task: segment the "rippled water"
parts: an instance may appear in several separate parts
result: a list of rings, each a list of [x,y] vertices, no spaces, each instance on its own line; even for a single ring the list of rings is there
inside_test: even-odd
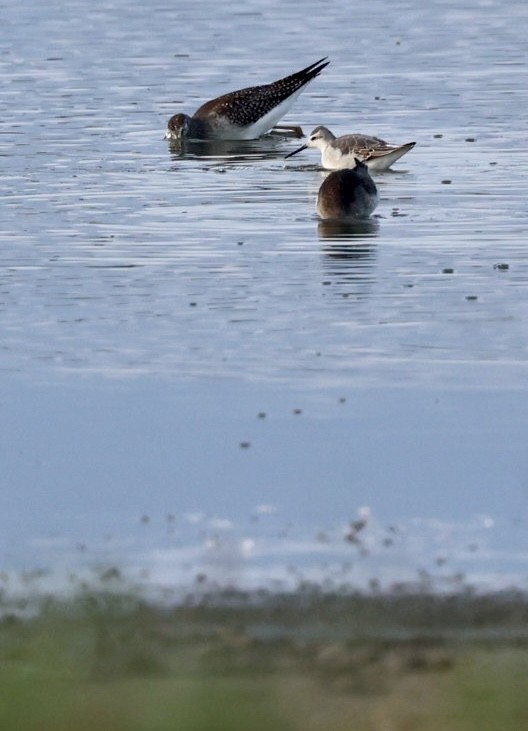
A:
[[[525,2],[374,2],[364,11],[345,2],[333,5],[248,2],[241,9],[210,4],[107,2],[28,2],[2,5],[4,36],[0,51],[0,139],[2,210],[0,253],[1,400],[4,419],[0,554],[6,569],[69,561],[118,560],[168,582],[191,576],[219,542],[225,550],[224,562],[256,581],[268,575],[285,579],[309,564],[319,579],[344,571],[350,581],[410,579],[420,570],[475,581],[526,583],[528,315],[526,106],[528,99]],[[203,101],[239,87],[271,81],[325,56],[332,64],[307,88],[284,120],[306,130],[324,123],[336,133],[361,132],[418,145],[388,173],[376,175],[381,201],[369,226],[349,229],[318,221],[313,206],[323,176],[315,150],[284,160],[298,142],[277,136],[237,146],[173,148],[162,138],[167,120],[177,110],[193,112]],[[368,516],[365,538],[372,564],[346,536],[357,516]],[[391,531],[408,536],[397,552]]]

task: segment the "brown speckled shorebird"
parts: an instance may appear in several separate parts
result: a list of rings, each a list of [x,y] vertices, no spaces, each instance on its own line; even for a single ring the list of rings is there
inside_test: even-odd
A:
[[[307,148],[313,147],[321,150],[321,164],[325,169],[336,170],[354,167],[356,158],[362,160],[371,171],[383,171],[387,169],[402,156],[413,148],[416,143],[412,142],[399,146],[388,143],[376,137],[359,134],[352,134],[336,137],[327,127],[319,126],[313,130],[308,139],[307,143],[287,155],[286,158],[290,157]]]
[[[271,130],[287,111],[306,85],[320,73],[330,62],[324,58],[298,72],[269,84],[251,87],[231,92],[207,102],[198,109],[192,117],[182,113],[174,114],[169,121],[166,135],[166,139],[196,139],[245,140],[256,139]]]
[[[378,201],[377,188],[369,173],[368,166],[356,157],[354,169],[341,169],[330,173],[325,179],[319,189],[317,203],[317,211],[321,218],[326,219],[367,218],[377,205]]]

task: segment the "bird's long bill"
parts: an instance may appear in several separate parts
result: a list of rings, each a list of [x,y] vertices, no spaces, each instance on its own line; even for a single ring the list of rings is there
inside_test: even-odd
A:
[[[286,159],[304,150],[305,149],[307,149],[308,145],[305,144],[285,156],[285,160]]]

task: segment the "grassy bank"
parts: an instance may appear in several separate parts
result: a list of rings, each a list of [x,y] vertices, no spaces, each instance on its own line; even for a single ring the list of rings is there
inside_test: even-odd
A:
[[[354,729],[384,731],[440,730],[519,731],[528,728],[528,604],[523,596],[465,597],[404,596],[400,597],[325,596],[315,593],[256,598],[233,594],[192,600],[186,605],[162,609],[129,595],[101,591],[85,593],[69,601],[45,600],[33,617],[25,618],[5,607],[0,627],[0,728],[21,731],[170,731],[265,731]]]

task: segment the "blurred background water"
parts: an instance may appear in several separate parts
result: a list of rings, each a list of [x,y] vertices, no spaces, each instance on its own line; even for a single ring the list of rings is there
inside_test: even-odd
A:
[[[293,586],[304,580],[390,587],[400,581],[434,582],[442,586],[527,587],[528,456],[526,451],[528,406],[527,109],[527,4],[495,0],[347,3],[169,3],[1,1],[0,89],[1,223],[0,239],[1,417],[0,555],[4,578],[37,569],[60,583],[63,570],[113,562],[157,586],[186,586],[199,575],[243,585]],[[277,136],[220,150],[204,146],[180,152],[163,139],[167,119],[176,111],[194,112],[201,103],[225,92],[282,77],[328,54],[332,63],[303,93],[283,122],[302,125],[305,133],[322,123],[338,134],[363,131],[399,144],[416,139],[417,146],[388,172],[375,176],[381,199],[370,226],[338,229],[316,219],[315,198],[323,176],[315,150],[284,160],[298,142]]]

